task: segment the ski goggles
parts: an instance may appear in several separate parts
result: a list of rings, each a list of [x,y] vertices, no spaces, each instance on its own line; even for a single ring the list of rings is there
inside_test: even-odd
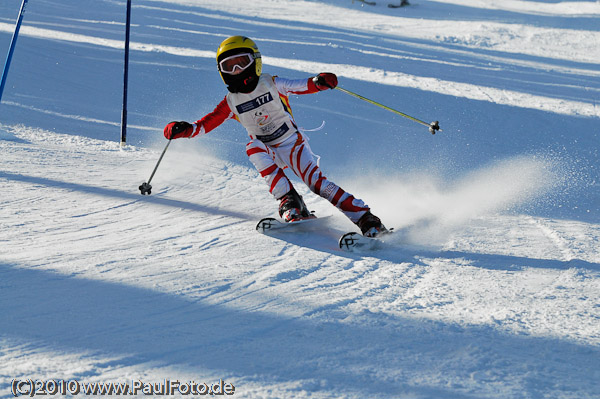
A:
[[[246,69],[254,63],[254,58],[261,56],[248,53],[244,53],[242,54],[238,54],[228,57],[224,59],[219,62],[220,71],[227,74],[236,75],[240,73]]]

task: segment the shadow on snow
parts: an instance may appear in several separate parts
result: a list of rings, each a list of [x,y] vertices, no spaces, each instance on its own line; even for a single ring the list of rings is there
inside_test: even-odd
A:
[[[591,397],[600,392],[600,352],[595,348],[552,338],[507,335],[484,326],[467,327],[428,320],[418,320],[367,312],[359,315],[359,323],[244,311],[118,283],[72,277],[35,269],[30,265],[0,263],[0,311],[4,317],[0,327],[0,336],[32,349],[72,352],[82,351],[119,358],[107,364],[101,362],[79,378],[91,377],[103,367],[126,367],[149,363],[157,366],[179,366],[191,371],[216,373],[236,385],[237,392],[243,393],[243,382],[236,383],[237,376],[254,376],[265,384],[301,381],[301,385],[287,389],[310,390],[381,397],[402,395],[435,398],[472,398],[495,397],[496,389],[511,390],[509,396],[540,397],[560,391],[577,392],[578,397]],[[551,387],[539,381],[554,381]],[[456,381],[450,387],[443,381]]]

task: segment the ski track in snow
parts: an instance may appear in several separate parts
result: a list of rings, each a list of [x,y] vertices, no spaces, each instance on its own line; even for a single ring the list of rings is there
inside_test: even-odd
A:
[[[16,138],[0,142],[3,155],[0,189],[11,196],[2,198],[0,239],[3,249],[3,303],[16,305],[5,318],[2,364],[20,364],[20,369],[4,368],[3,375],[37,373],[30,365],[43,364],[46,378],[55,375],[92,381],[119,380],[126,376],[157,381],[170,374],[182,379],[230,379],[250,398],[267,391],[271,397],[303,397],[307,391],[324,398],[344,386],[345,397],[362,397],[373,380],[364,372],[375,369],[380,395],[399,390],[421,398],[446,394],[446,390],[414,388],[452,381],[452,392],[476,391],[485,398],[499,390],[510,396],[536,379],[530,372],[543,367],[545,376],[559,381],[551,390],[593,392],[599,387],[587,379],[598,364],[598,299],[600,260],[597,245],[600,227],[580,222],[549,220],[530,216],[490,215],[474,219],[467,229],[454,230],[442,247],[386,242],[376,253],[350,254],[337,250],[335,241],[346,225],[342,217],[334,217],[329,230],[263,235],[252,232],[261,207],[251,204],[232,207],[231,199],[249,193],[261,203],[270,203],[255,172],[173,144],[156,175],[156,193],[140,197],[136,187],[157,158],[159,152],[132,147],[120,152],[118,144],[17,126],[3,126]],[[65,311],[70,314],[62,329],[49,321]],[[307,197],[309,206],[324,214],[328,205]],[[32,307],[38,294],[48,298],[48,305]],[[198,351],[207,360],[199,365],[188,354]],[[236,367],[225,366],[221,356],[236,358]],[[203,348],[221,348],[225,353],[207,354]],[[17,309],[26,309],[34,318],[24,318]],[[280,383],[266,378],[268,373],[279,375]],[[547,387],[537,387],[529,392],[546,392]],[[113,326],[110,331],[103,327],[105,319]],[[262,256],[246,254],[248,247]],[[80,181],[83,172],[89,180]]]
[[[350,65],[326,63],[295,59],[266,56],[264,60],[266,64],[299,71],[315,73],[324,70],[337,70],[339,76],[371,82],[430,91],[442,94],[501,104],[537,109],[569,115],[600,117],[600,112],[595,103],[590,103],[533,95],[526,93],[473,85],[424,76],[420,77],[396,71]],[[564,68],[550,64],[541,66],[552,70],[561,69],[570,74],[584,73],[597,76],[599,72],[592,65],[600,56],[597,47],[592,44],[600,41],[599,32],[588,32],[589,38],[581,42],[581,32],[553,29],[537,31],[532,27],[489,24],[476,24],[477,27],[465,26],[466,38],[443,38],[440,43],[449,42],[468,45],[473,36],[479,37],[474,31],[482,28],[498,30],[498,42],[492,46],[502,51],[518,51],[523,48],[540,50],[535,55],[552,56],[588,63],[590,67],[581,70]],[[122,41],[24,25],[20,34],[38,38],[48,38],[120,49],[123,45]],[[409,23],[401,18],[390,18],[398,27],[384,27],[368,19],[364,20],[364,15],[357,19],[350,13],[336,23],[331,19],[317,21],[324,25],[330,24],[334,28],[357,29],[367,32],[373,31],[373,24],[379,29],[393,32],[400,30],[403,36],[412,37],[405,27]],[[175,55],[214,59],[215,52],[132,41],[130,47],[132,51],[159,52]],[[551,42],[564,41],[560,47],[569,50],[570,54],[557,54],[546,49],[544,43],[548,36],[552,36]],[[515,38],[521,31],[526,31],[524,40],[538,42],[536,46],[520,46],[515,44]],[[302,21],[292,7],[283,15],[276,13],[270,18],[286,20],[292,14],[296,23]],[[380,47],[381,51],[369,52],[381,57],[395,57],[389,53],[390,49]],[[420,28],[418,39],[433,39],[439,43],[438,33],[431,37]],[[11,32],[14,25],[0,22],[0,31]],[[189,34],[214,35],[208,32],[177,29]],[[328,15],[327,10],[320,9],[318,13],[310,13],[312,23],[315,15]],[[424,26],[434,26],[441,21],[423,21]],[[445,31],[444,26],[436,26],[434,32]],[[540,66],[539,63],[519,61],[523,64]],[[481,33],[480,37],[491,37],[497,34]],[[183,0],[170,0],[175,3],[190,4]],[[217,6],[206,2],[203,6],[209,8]],[[295,40],[295,44],[315,45],[315,43],[300,43]],[[491,60],[498,60],[500,57],[487,56]],[[511,40],[506,40],[501,37],[507,34]],[[158,8],[165,12],[174,12],[168,9]],[[159,26],[149,26],[156,29],[166,29]],[[142,8],[156,9],[156,7],[140,6]],[[502,47],[503,42],[510,42],[508,46]],[[331,43],[324,43],[320,46],[331,46]],[[361,21],[364,25],[356,25],[357,20]],[[186,14],[195,14],[187,9]],[[197,16],[206,16],[203,12]],[[218,1],[218,8],[223,6]],[[333,9],[328,13],[336,13]],[[319,5],[320,8],[329,6]],[[259,36],[256,40],[261,41]]]
[[[600,3],[456,0],[452,2],[414,1],[415,7],[391,11],[382,3],[372,7],[335,0],[309,1],[252,0],[146,0],[134,5],[130,129],[143,145],[120,146],[112,138],[118,125],[120,87],[107,78],[121,72],[123,1],[104,0],[30,2],[0,113],[0,397],[9,397],[12,378],[73,379],[89,382],[161,382],[166,379],[214,383],[221,378],[236,385],[236,398],[542,398],[575,399],[600,397],[600,225],[595,221],[597,182],[598,58]],[[260,43],[266,67],[303,74],[334,70],[342,84],[375,99],[391,94],[403,109],[446,116],[445,131],[430,142],[395,120],[392,128],[368,105],[339,96],[295,101],[303,123],[319,125],[324,112],[341,126],[310,137],[317,145],[327,138],[329,165],[347,163],[348,154],[357,154],[350,173],[335,180],[364,198],[396,233],[386,237],[376,251],[346,253],[337,248],[337,238],[355,227],[325,201],[297,184],[310,209],[331,217],[303,229],[263,235],[253,231],[258,219],[276,214],[277,207],[256,171],[228,157],[228,150],[244,152],[238,125],[194,141],[173,141],[152,182],[152,196],[141,196],[137,187],[148,178],[165,144],[160,133],[167,118],[202,116],[224,92],[214,68],[215,43],[242,30]],[[412,171],[390,159],[389,169],[371,171],[374,155],[350,144],[368,140],[378,152],[409,159],[411,154],[432,151],[431,169]],[[527,211],[539,203],[562,206],[562,192],[584,211],[581,220],[562,219]],[[467,157],[460,171],[436,176],[435,167],[452,168],[445,157]],[[7,39],[14,28],[13,15],[1,14],[0,36]],[[490,148],[484,163],[463,147]],[[0,5],[12,13],[20,1]],[[591,193],[581,205],[577,195]]]

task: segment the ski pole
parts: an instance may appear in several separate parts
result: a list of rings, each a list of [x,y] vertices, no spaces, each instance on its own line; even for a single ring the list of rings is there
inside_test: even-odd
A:
[[[164,155],[167,150],[172,139],[169,139],[169,140],[166,145],[160,156],[156,165],[148,181],[139,186],[139,190],[140,190],[142,195],[149,194],[150,196],[152,187],[150,183],[158,167],[161,162]]]
[[[439,126],[439,122],[438,121],[427,123],[423,121],[411,116],[399,111],[377,102],[369,99],[363,96],[343,88],[336,86],[335,89],[336,89],[370,103],[397,114],[414,121],[423,125],[429,127],[429,131],[434,134],[438,131],[442,131]]]

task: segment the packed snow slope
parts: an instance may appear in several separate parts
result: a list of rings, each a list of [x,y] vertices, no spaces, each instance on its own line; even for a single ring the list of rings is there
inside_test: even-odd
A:
[[[10,397],[14,379],[160,383],[166,380],[214,384],[221,379],[235,386],[234,398],[600,398],[600,191],[598,170],[600,67],[600,3],[589,1],[413,1],[413,6],[391,10],[384,1],[369,7],[350,0],[141,0],[133,2],[130,63],[128,146],[119,147],[126,0],[30,0],[0,106],[0,397]],[[312,194],[294,178],[309,207],[325,217],[303,229],[262,236],[253,230],[257,219],[276,214],[277,205],[244,153],[247,134],[237,122],[229,121],[203,138],[173,141],[152,181],[153,195],[141,196],[137,187],[148,178],[166,143],[161,130],[171,120],[194,121],[212,110],[226,93],[213,59],[220,41],[238,33],[257,41],[268,73],[293,78],[328,71],[338,74],[340,86],[426,121],[439,120],[443,131],[433,136],[419,124],[337,91],[290,98],[297,122],[307,130],[326,124],[322,130],[306,132],[327,176],[366,201],[395,233],[376,250],[350,254],[337,249],[337,237],[356,228],[325,201]],[[0,1],[0,55],[7,52],[21,0]]]

